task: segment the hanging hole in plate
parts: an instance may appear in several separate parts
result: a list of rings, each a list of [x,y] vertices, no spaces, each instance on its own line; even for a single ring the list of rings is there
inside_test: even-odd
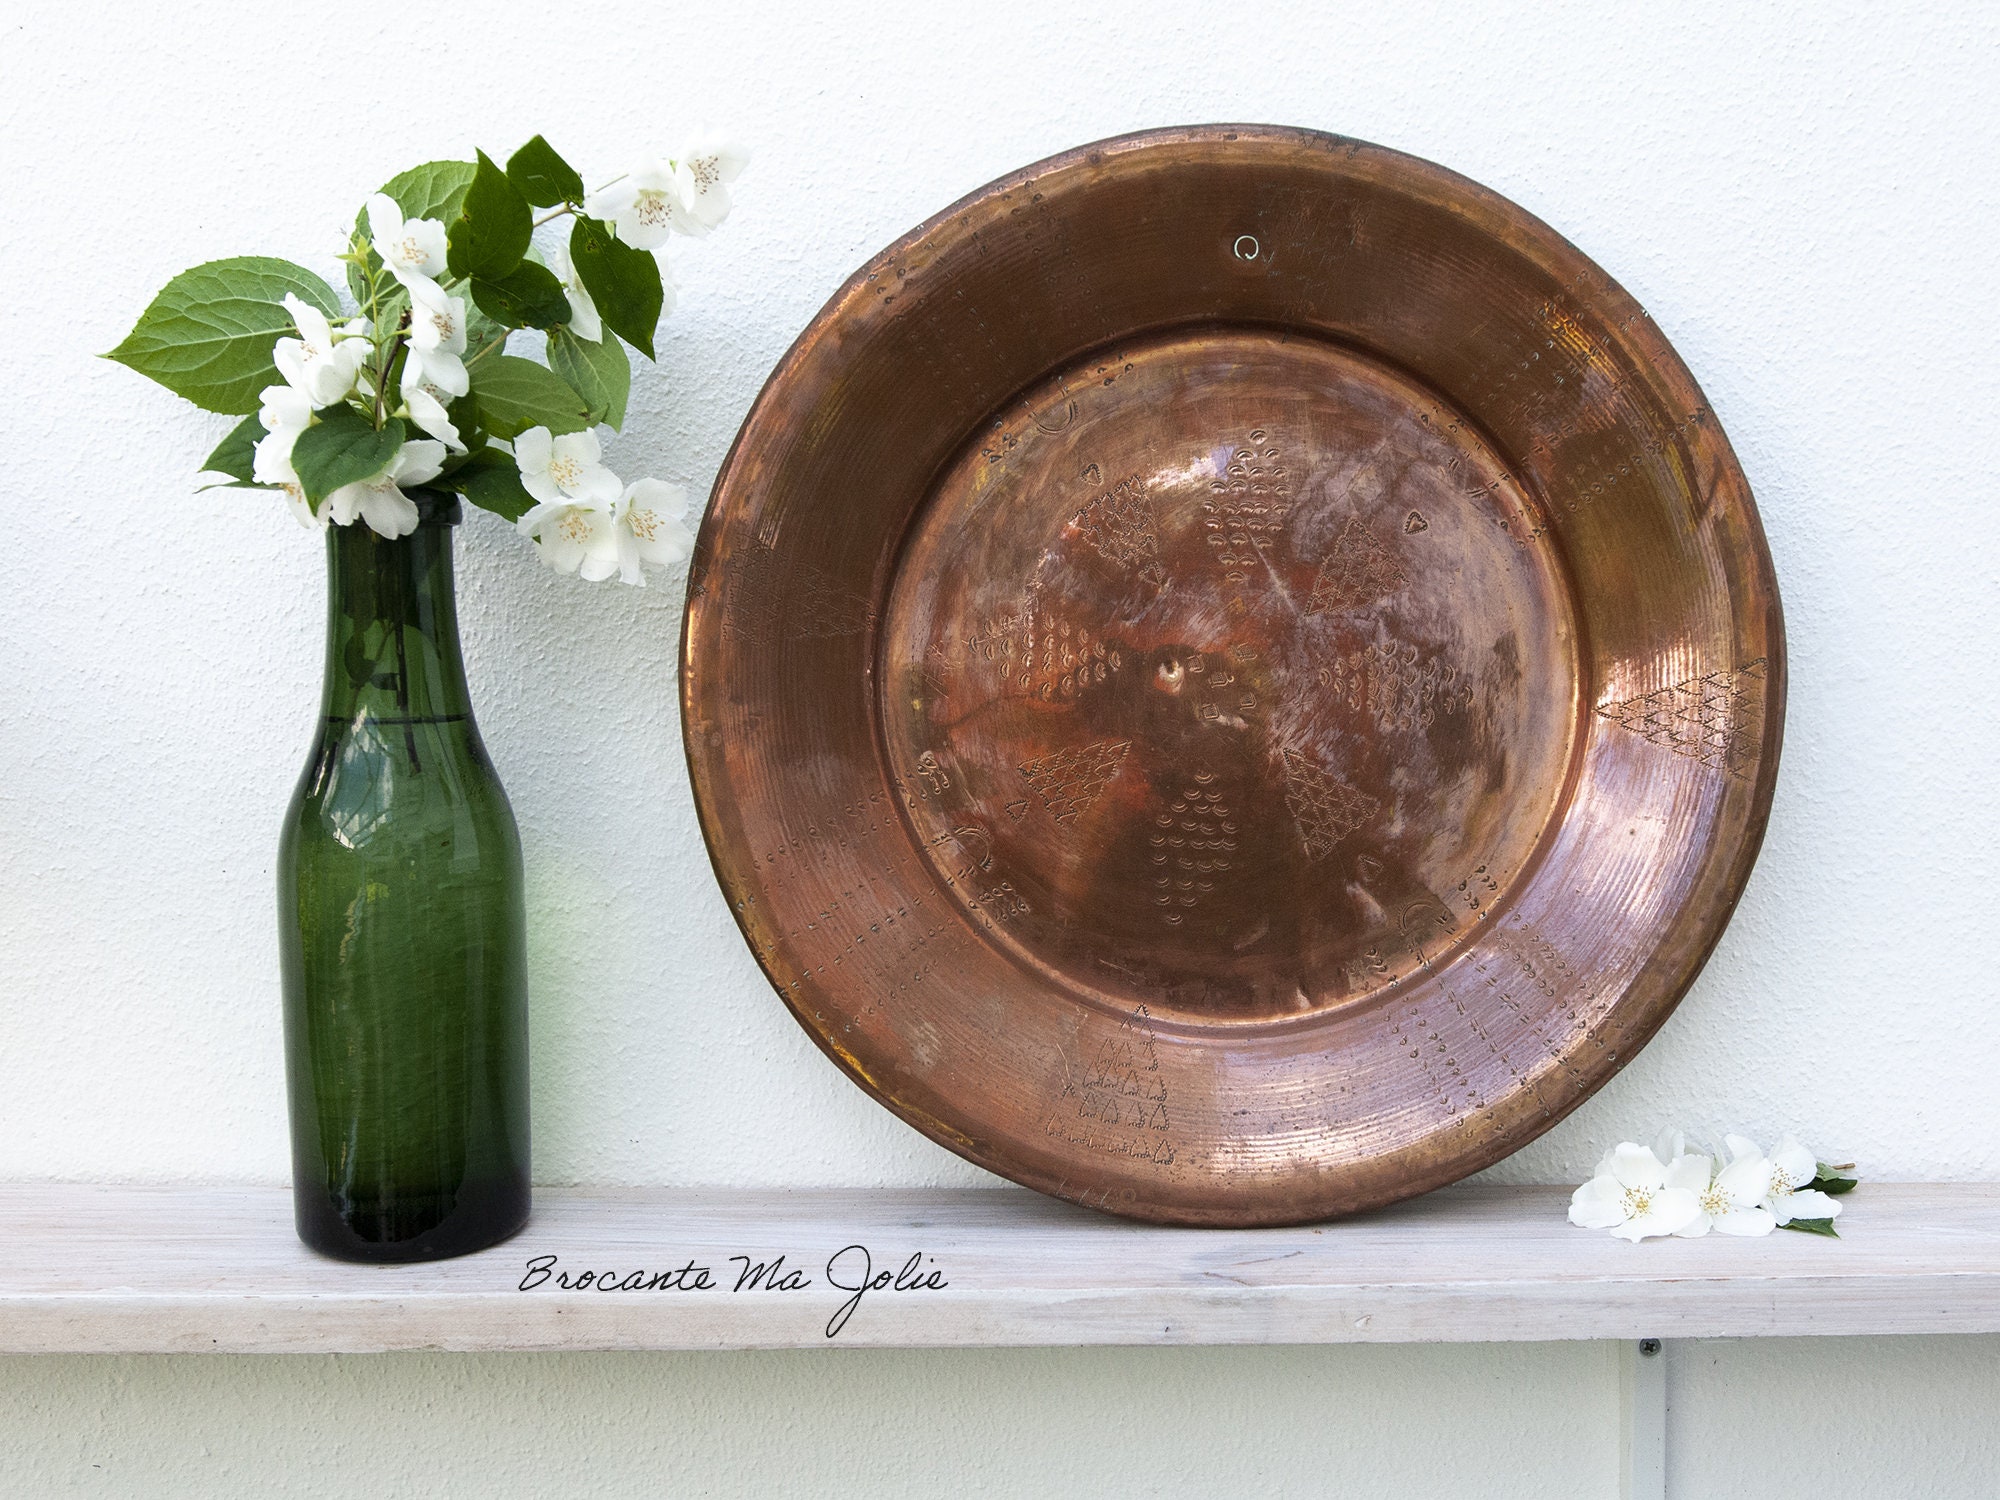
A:
[[[1235,257],[1246,262],[1257,260],[1261,252],[1260,243],[1254,235],[1244,234],[1237,237],[1232,247]]]

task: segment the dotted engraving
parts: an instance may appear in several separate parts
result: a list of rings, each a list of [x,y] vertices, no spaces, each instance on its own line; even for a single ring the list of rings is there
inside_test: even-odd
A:
[[[1230,856],[1237,848],[1238,827],[1221,793],[1212,786],[1213,774],[1199,770],[1168,809],[1155,816],[1155,829],[1150,838],[1155,905],[1165,925],[1179,927],[1188,911],[1215,889],[1217,878],[1231,868]]]
[[[1291,476],[1282,453],[1265,429],[1255,429],[1247,435],[1247,443],[1234,449],[1223,477],[1211,482],[1211,496],[1202,503],[1205,539],[1227,580],[1239,583],[1248,580],[1251,568],[1259,564],[1261,549],[1282,536],[1291,506]]]
[[[1092,497],[1076,514],[1071,524],[1092,547],[1113,563],[1130,568],[1143,567],[1158,555],[1159,540],[1143,477],[1135,472]]]
[[[1383,731],[1428,729],[1440,713],[1457,713],[1470,707],[1473,691],[1453,667],[1411,646],[1387,642],[1345,656],[1318,671],[1319,680],[1338,701],[1353,711],[1367,713]]]
[[[1132,741],[1103,742],[1046,756],[1018,767],[1020,773],[1058,824],[1067,824],[1087,810],[1118,771]]]
[[[1376,799],[1338,781],[1325,770],[1289,748],[1284,753],[1286,800],[1309,861],[1316,862],[1326,857],[1340,841],[1367,821],[1380,805]]]
[[[1317,575],[1306,611],[1309,615],[1361,609],[1405,587],[1407,574],[1358,517],[1351,519]]]
[[[1596,713],[1679,755],[1734,776],[1746,777],[1755,763],[1761,738],[1762,685],[1767,679],[1767,658],[1758,658],[1730,672],[1716,672],[1692,677],[1650,694],[1600,706]]]
[[[1414,534],[1428,530],[1429,524],[1425,517],[1417,510],[1412,509],[1408,513],[1404,522],[1403,529],[1406,534]]]

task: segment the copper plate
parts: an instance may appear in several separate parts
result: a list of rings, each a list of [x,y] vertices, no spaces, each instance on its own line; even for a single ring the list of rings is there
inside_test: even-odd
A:
[[[760,963],[808,1033],[865,1089],[931,1138],[1020,1183],[1118,1213],[1190,1224],[1275,1224],[1353,1211],[1426,1190],[1487,1165],[1547,1128],[1632,1058],[1691,983],[1742,890],[1770,808],[1784,705],[1784,645],[1776,581],[1748,487],[1698,387],[1639,305],[1577,250],[1517,206],[1440,167],[1367,144],[1292,129],[1211,127],[1140,134],[1067,153],[978,191],[879,254],[830,301],[771,376],[718,479],[691,574],[681,681],[687,753],[715,870]]]

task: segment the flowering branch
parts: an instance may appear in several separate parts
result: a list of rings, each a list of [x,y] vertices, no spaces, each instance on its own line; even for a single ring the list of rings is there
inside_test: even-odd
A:
[[[212,262],[173,279],[111,356],[208,409],[244,417],[203,465],[233,486],[278,491],[308,527],[364,522],[385,537],[407,534],[419,519],[408,488],[445,488],[517,524],[552,568],[643,585],[646,567],[676,564],[691,551],[683,488],[648,479],[626,486],[602,464],[595,426],[622,427],[632,377],[626,344],[653,359],[657,324],[675,305],[663,251],[670,234],[704,235],[725,220],[746,154],[728,143],[702,142],[673,159],[649,158],[596,192],[538,135],[500,166],[480,152],[473,162],[430,162],[399,175],[366,202],[342,255],[352,312],[323,280],[288,262],[255,256]],[[505,353],[509,335],[530,328],[546,337],[546,363]],[[564,216],[575,220],[566,241],[534,246],[534,233]]]

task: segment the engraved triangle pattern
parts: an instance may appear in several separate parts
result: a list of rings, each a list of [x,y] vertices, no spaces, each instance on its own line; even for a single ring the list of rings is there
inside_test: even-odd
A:
[[[1738,777],[1747,777],[1754,768],[1761,739],[1761,710],[1767,673],[1767,659],[1759,657],[1730,672],[1716,672],[1688,678],[1656,692],[1599,706],[1596,713],[1674,753]]]
[[[1042,757],[1017,768],[1057,823],[1067,824],[1090,806],[1116,774],[1131,744],[1131,740],[1107,741]]]
[[[1360,609],[1406,586],[1406,573],[1359,517],[1351,519],[1316,577],[1306,613],[1315,614]]]
[[[1342,839],[1366,822],[1379,806],[1378,800],[1340,782],[1309,759],[1290,749],[1284,751],[1286,799],[1308,858],[1316,862],[1326,857]]]
[[[1090,499],[1077,514],[1072,524],[1086,541],[1107,559],[1123,567],[1140,567],[1157,555],[1159,544],[1152,509],[1146,494],[1144,478],[1135,472]]]

